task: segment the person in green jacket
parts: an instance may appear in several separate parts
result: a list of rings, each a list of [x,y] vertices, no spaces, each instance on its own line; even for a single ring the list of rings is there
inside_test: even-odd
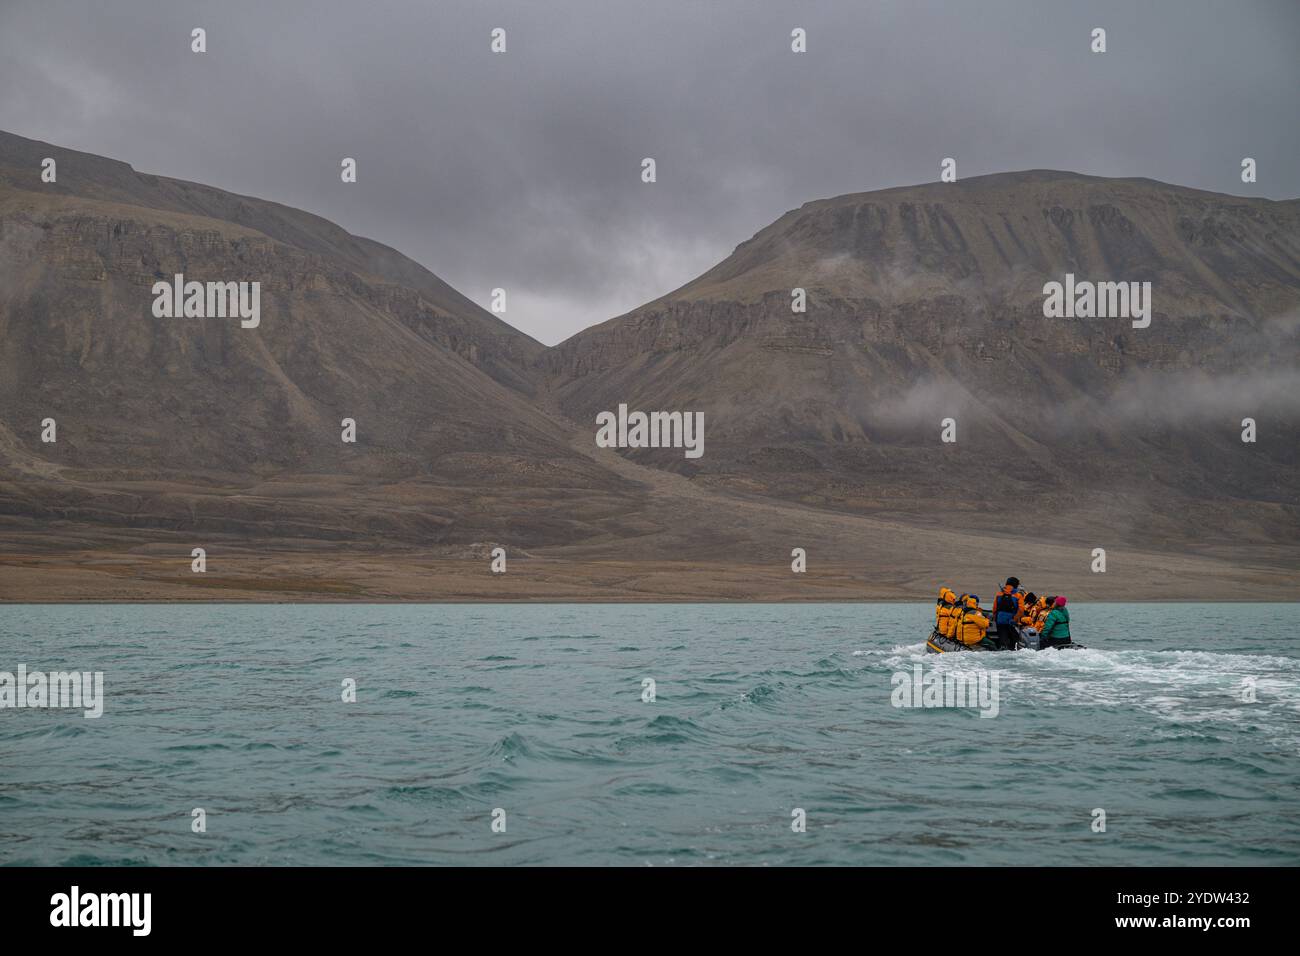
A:
[[[1063,596],[1056,596],[1053,609],[1048,614],[1039,633],[1039,648],[1059,647],[1071,643],[1069,612],[1066,608],[1067,599]]]

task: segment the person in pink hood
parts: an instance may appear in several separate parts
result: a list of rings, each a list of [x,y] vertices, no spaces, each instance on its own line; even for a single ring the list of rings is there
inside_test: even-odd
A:
[[[1060,647],[1071,643],[1069,612],[1066,608],[1067,600],[1064,596],[1056,596],[1053,609],[1048,614],[1039,633],[1039,648]]]

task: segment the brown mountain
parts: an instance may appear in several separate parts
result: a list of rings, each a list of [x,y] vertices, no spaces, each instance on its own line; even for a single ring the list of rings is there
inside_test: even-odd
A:
[[[584,421],[622,401],[634,408],[704,411],[708,452],[696,464],[662,451],[636,452],[639,461],[693,475],[695,483],[794,500],[821,507],[1022,534],[1027,526],[1051,538],[1111,541],[1211,551],[1224,543],[1270,545],[1300,539],[1300,485],[1296,477],[1300,406],[1300,202],[1242,199],[1140,180],[1108,180],[1046,170],[840,196],[789,212],[696,280],[652,303],[574,336],[545,357],[566,413]],[[1079,281],[1151,282],[1153,313],[1146,329],[1127,318],[1044,318],[1044,285],[1069,273]],[[1257,419],[1258,442],[1242,443],[1242,418]],[[940,442],[941,419],[956,419],[956,443]],[[795,287],[806,289],[807,312],[791,310]]]
[[[533,366],[543,347],[471,303],[435,276],[395,251],[299,211],[189,183],[137,173],[124,164],[0,133],[0,479],[0,512],[33,523],[58,517],[67,528],[179,529],[274,539],[346,540],[363,545],[472,543],[492,536],[525,546],[583,534],[582,516],[560,506],[568,493],[598,499],[622,483],[568,447],[564,432],[530,400],[540,380]],[[261,281],[261,326],[248,330],[231,318],[155,318],[151,287],[178,274],[197,281]],[[40,182],[41,158],[57,159],[57,184]],[[40,442],[42,420],[57,421],[57,443]],[[357,421],[357,443],[341,442],[343,418]]]
[[[1300,553],[1296,497],[1298,254],[1297,204],[1244,200],[1151,183],[1033,172],[811,202],[781,218],[709,272],[668,296],[548,349],[497,320],[400,253],[296,209],[132,170],[125,164],[0,133],[0,599],[776,599],[928,596],[938,579],[988,583],[1011,568],[1028,569],[1081,597],[1295,597]],[[1155,306],[1149,329],[1121,320],[1044,320],[1041,285],[1069,271],[1081,279],[1152,281]],[[625,402],[634,409],[703,411],[706,454],[596,449],[594,416]],[[196,281],[260,281],[261,326],[244,330],[236,318],[155,318],[152,285],[177,273]],[[1091,547],[1108,546],[1115,574],[1088,574]],[[510,552],[509,574],[490,574],[486,551],[499,543]],[[208,573],[190,573],[191,547],[208,549]],[[790,574],[794,546],[809,550],[808,574]],[[1244,416],[1258,419],[1258,443],[1238,440]],[[957,419],[958,442],[938,441],[943,417]],[[40,182],[43,157],[58,160],[58,183]],[[357,443],[340,441],[341,419],[356,419]],[[807,290],[807,312],[792,313],[790,290]],[[58,442],[41,442],[43,419],[57,420]]]

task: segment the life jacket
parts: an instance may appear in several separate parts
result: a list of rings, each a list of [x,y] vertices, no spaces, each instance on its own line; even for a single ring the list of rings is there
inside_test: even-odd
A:
[[[1046,617],[1049,612],[1049,608],[1046,598],[1039,598],[1034,614],[1034,626],[1040,630],[1045,621]]]
[[[1013,623],[1019,615],[1021,602],[1017,598],[1015,592],[1008,586],[1004,586],[998,594],[993,605],[995,620],[998,624]]]
[[[1036,618],[1037,604],[1026,604],[1024,596],[1021,598],[1020,610],[1016,622],[1023,626],[1031,626]]]

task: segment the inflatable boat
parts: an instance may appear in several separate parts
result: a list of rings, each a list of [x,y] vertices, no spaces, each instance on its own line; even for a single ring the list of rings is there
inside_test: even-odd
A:
[[[996,626],[991,623],[983,640],[971,646],[954,639],[942,636],[934,629],[927,639],[927,653],[978,652],[984,651],[991,652],[1007,650],[998,644]],[[1018,643],[1016,649],[1025,649],[1040,650],[1038,632],[1032,628],[1017,627]],[[1056,645],[1055,649],[1063,650],[1074,649],[1084,649],[1083,645],[1072,642],[1067,644]]]

